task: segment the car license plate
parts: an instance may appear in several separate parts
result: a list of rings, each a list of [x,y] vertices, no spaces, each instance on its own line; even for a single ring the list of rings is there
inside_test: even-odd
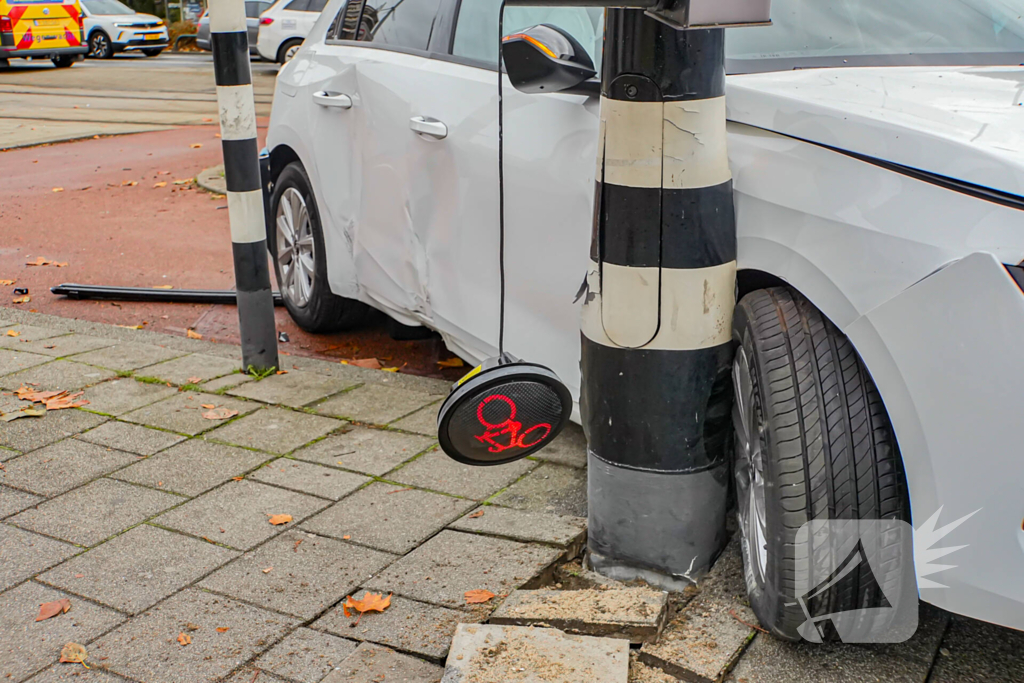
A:
[[[51,26],[56,26],[60,24],[60,21],[56,19],[38,19],[34,21],[34,25],[42,27]]]
[[[162,36],[159,34],[149,34],[145,36],[146,41],[147,40],[157,40]]]

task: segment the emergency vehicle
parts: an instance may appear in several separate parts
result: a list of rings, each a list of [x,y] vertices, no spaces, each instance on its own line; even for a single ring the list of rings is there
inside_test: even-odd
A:
[[[7,67],[9,58],[51,59],[56,67],[61,68],[70,66],[88,51],[84,38],[82,10],[78,0],[65,0],[61,3],[50,0],[0,0],[0,67]]]

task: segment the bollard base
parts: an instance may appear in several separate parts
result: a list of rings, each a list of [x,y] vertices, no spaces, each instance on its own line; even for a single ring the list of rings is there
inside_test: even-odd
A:
[[[694,584],[709,569],[724,547],[726,539],[725,519],[728,491],[728,467],[724,463],[713,468],[693,473],[671,473],[642,471],[613,465],[588,452],[588,564],[594,571],[621,582],[640,578],[664,590],[677,591]]]

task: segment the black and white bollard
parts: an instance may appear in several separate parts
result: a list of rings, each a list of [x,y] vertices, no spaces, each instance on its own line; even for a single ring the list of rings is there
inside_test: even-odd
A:
[[[736,240],[732,184],[726,149],[724,28],[677,30],[635,9],[607,9],[606,20],[595,219],[587,295],[582,312],[582,415],[588,438],[589,554],[591,566],[605,576],[625,580],[640,577],[668,589],[682,589],[706,571],[724,546],[728,480],[727,448],[731,438],[731,324],[735,300]]]
[[[248,43],[244,0],[209,0],[211,39],[213,55],[233,252],[236,290],[244,368],[252,367],[262,372],[279,366],[273,302],[267,252],[266,229],[258,153],[256,119]]]

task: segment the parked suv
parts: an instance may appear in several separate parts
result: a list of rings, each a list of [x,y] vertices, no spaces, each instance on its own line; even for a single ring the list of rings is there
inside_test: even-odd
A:
[[[168,32],[163,20],[153,15],[139,13],[117,0],[81,0],[84,13],[84,26],[89,50],[88,56],[94,58],[110,58],[113,54],[128,51],[141,51],[144,55],[152,57],[159,55],[168,45]]]
[[[246,0],[245,5],[247,32],[249,51],[251,55],[257,55],[257,44],[260,15],[273,4],[268,0]],[[208,10],[204,10],[198,22],[196,43],[199,48],[207,51],[212,50],[210,34],[210,22]]]
[[[258,52],[264,59],[284,64],[289,61],[300,48],[305,38],[312,29],[325,5],[325,0],[279,0],[261,15],[258,39]]]

